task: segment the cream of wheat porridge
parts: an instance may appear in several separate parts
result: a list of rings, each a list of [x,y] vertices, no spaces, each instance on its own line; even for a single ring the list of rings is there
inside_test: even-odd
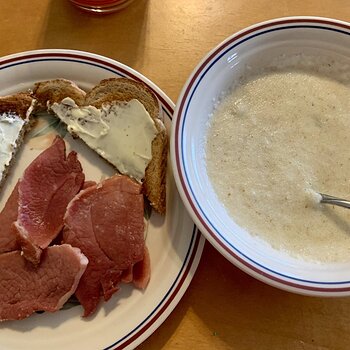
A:
[[[350,261],[350,210],[319,204],[314,191],[350,198],[350,99],[349,66],[330,61],[311,58],[314,62],[310,66],[310,58],[300,57],[289,58],[289,65],[277,66],[246,77],[224,97],[213,113],[206,137],[206,156],[207,172],[218,197],[236,223],[268,242],[275,248],[285,251],[296,257],[314,261],[339,262]]]

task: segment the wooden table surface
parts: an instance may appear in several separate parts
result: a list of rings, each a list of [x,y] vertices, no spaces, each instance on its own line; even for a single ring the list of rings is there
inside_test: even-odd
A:
[[[69,48],[89,51],[110,57],[128,65],[148,77],[167,93],[175,102],[185,81],[200,59],[213,47],[231,34],[249,25],[272,18],[296,15],[311,15],[329,17],[350,21],[350,0],[147,0],[137,0],[124,11],[105,16],[91,15],[78,10],[66,0],[0,0],[1,25],[0,54],[4,55],[27,50],[46,48]],[[210,244],[206,243],[200,264],[191,285],[174,311],[158,330],[141,345],[139,349],[319,349],[350,349],[350,298],[327,299],[299,296],[278,290],[253,279],[226,261]]]

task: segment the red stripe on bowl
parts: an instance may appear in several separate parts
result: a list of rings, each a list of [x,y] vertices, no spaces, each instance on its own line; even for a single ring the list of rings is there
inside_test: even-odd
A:
[[[192,88],[198,77],[211,61],[228,46],[242,38],[255,32],[272,27],[283,25],[299,24],[303,23],[308,24],[320,24],[350,30],[350,25],[336,22],[327,19],[307,18],[286,19],[278,20],[251,27],[238,33],[219,46],[204,60],[195,73],[188,84],[180,102],[175,122],[175,155],[176,167],[179,177],[182,189],[190,206],[198,221],[205,229],[220,247],[224,249],[228,254],[241,264],[262,277],[261,280],[266,281],[266,279],[279,283],[283,288],[283,285],[307,291],[315,291],[328,293],[331,292],[345,292],[350,291],[350,287],[344,287],[334,288],[305,285],[289,281],[275,276],[258,268],[236,254],[229,245],[224,243],[215,232],[213,232],[197,209],[192,199],[185,181],[181,168],[179,143],[180,125],[183,120],[183,112],[185,107],[185,103]]]

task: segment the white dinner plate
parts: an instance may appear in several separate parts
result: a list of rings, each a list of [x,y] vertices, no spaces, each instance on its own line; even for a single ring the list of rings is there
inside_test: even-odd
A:
[[[122,284],[119,292],[114,295],[110,301],[101,304],[94,316],[85,319],[81,317],[83,310],[80,305],[53,313],[34,314],[25,320],[4,322],[0,324],[0,349],[47,349],[54,350],[85,349],[127,349],[134,348],[156,330],[171,312],[179,301],[190,283],[199,262],[204,244],[204,240],[186,211],[176,190],[169,161],[167,184],[167,212],[165,218],[153,212],[150,219],[146,242],[150,252],[151,262],[151,280],[145,291],[138,290],[129,285]],[[158,98],[166,127],[170,129],[174,105],[168,97],[154,84],[139,73],[111,59],[85,52],[69,50],[38,50],[11,55],[0,59],[0,96],[32,88],[34,83],[45,79],[64,78],[74,81],[83,89],[90,89],[102,79],[113,77],[125,77],[144,82],[155,92]],[[49,144],[53,134],[65,132],[58,128],[53,118],[44,117],[26,139],[0,195],[1,209],[18,179],[27,165]],[[73,140],[68,133],[64,136],[68,149],[77,150],[87,180],[97,180],[113,174],[114,170],[79,140]]]

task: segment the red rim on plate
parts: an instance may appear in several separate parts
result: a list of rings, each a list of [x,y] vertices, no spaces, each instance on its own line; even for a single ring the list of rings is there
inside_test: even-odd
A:
[[[195,225],[192,222],[191,232],[183,233],[190,236],[184,260],[183,260],[176,276],[166,292],[158,303],[148,315],[126,334],[116,340],[104,349],[120,349],[133,348],[142,342],[158,328],[176,306],[185,292],[193,276],[198,265],[205,241]],[[126,66],[120,63],[108,58],[94,54],[75,50],[67,50],[52,49],[46,50],[29,51],[4,57],[0,59],[0,74],[13,66],[28,66],[28,72],[30,72],[30,65],[39,63],[43,64],[51,62],[59,62],[63,61],[68,62],[77,63],[83,66],[93,66],[106,71],[112,76],[116,76],[127,77],[144,83],[154,91],[158,98],[165,117],[170,124],[174,110],[174,103],[157,86],[141,74]],[[71,344],[75,349],[77,345]]]

